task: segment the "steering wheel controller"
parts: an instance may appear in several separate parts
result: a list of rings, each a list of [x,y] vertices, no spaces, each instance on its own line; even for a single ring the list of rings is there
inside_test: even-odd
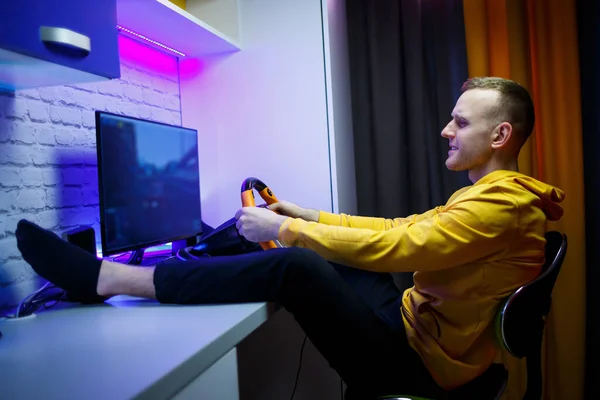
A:
[[[177,252],[177,258],[184,260],[197,259],[208,256],[233,255],[256,251],[260,249],[266,250],[281,247],[274,241],[259,243],[250,242],[240,235],[236,227],[236,223],[235,216],[216,228],[203,237],[199,242],[189,247],[181,249]],[[261,180],[251,177],[243,181],[241,188],[241,199],[243,207],[249,207],[256,206],[253,190],[256,190],[268,205],[278,202],[272,191]]]
[[[256,178],[251,177],[244,180],[241,187],[241,199],[243,207],[251,207],[256,206],[253,189],[257,191],[263,200],[269,205],[278,202],[278,200],[269,187],[260,180]],[[278,247],[273,240],[266,242],[261,242],[260,245],[264,250],[266,250]]]

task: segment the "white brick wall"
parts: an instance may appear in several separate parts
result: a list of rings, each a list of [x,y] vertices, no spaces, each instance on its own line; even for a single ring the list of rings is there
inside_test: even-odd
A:
[[[82,225],[93,225],[100,244],[94,110],[101,110],[174,124],[180,124],[181,116],[176,59],[141,45],[129,43],[128,48],[140,46],[135,58],[121,57],[121,79],[90,84],[42,88],[20,91],[15,94],[0,93],[0,310],[12,307],[41,283],[34,272],[21,258],[17,248],[14,233],[18,219],[26,218],[58,233]],[[139,60],[139,52],[146,57],[159,58],[164,68],[154,68]]]

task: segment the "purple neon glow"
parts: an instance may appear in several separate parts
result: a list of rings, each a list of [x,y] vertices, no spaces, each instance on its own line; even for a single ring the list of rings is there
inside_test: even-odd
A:
[[[132,72],[130,67],[135,65],[135,69],[141,68],[144,71],[151,71],[161,76],[173,81],[178,81],[178,64],[177,60],[178,56],[170,52],[161,49],[127,34],[119,34],[119,53],[122,66],[122,71],[125,75],[125,79],[130,79],[137,80],[139,77],[132,78],[127,76],[130,72],[136,74],[136,72]],[[152,81],[147,85],[156,85]]]
[[[184,53],[174,49],[159,42],[142,35],[122,26],[118,25],[117,24],[117,29],[135,37],[141,39],[161,48],[167,50],[180,56],[185,57],[186,55]]]

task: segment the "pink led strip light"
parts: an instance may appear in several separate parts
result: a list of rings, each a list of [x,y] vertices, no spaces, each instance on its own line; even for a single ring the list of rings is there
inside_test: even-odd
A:
[[[117,25],[117,29],[133,36],[137,38],[141,39],[161,48],[167,50],[176,54],[180,56],[184,57],[187,55],[183,53],[170,47],[149,38],[124,27]]]

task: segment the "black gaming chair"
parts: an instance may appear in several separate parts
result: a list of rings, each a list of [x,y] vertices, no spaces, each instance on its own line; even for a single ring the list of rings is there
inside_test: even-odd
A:
[[[542,341],[546,318],[550,311],[551,305],[551,295],[567,251],[567,235],[554,231],[546,232],[546,240],[545,261],[540,274],[535,280],[519,288],[500,305],[495,321],[496,333],[499,344],[517,358],[526,358],[527,370],[527,390],[522,400],[540,400],[542,392],[541,353]],[[499,400],[504,391],[508,380],[508,372],[502,364],[493,364],[484,374],[465,385],[446,394],[441,400]],[[381,400],[434,400],[414,396],[395,395],[378,397]]]

